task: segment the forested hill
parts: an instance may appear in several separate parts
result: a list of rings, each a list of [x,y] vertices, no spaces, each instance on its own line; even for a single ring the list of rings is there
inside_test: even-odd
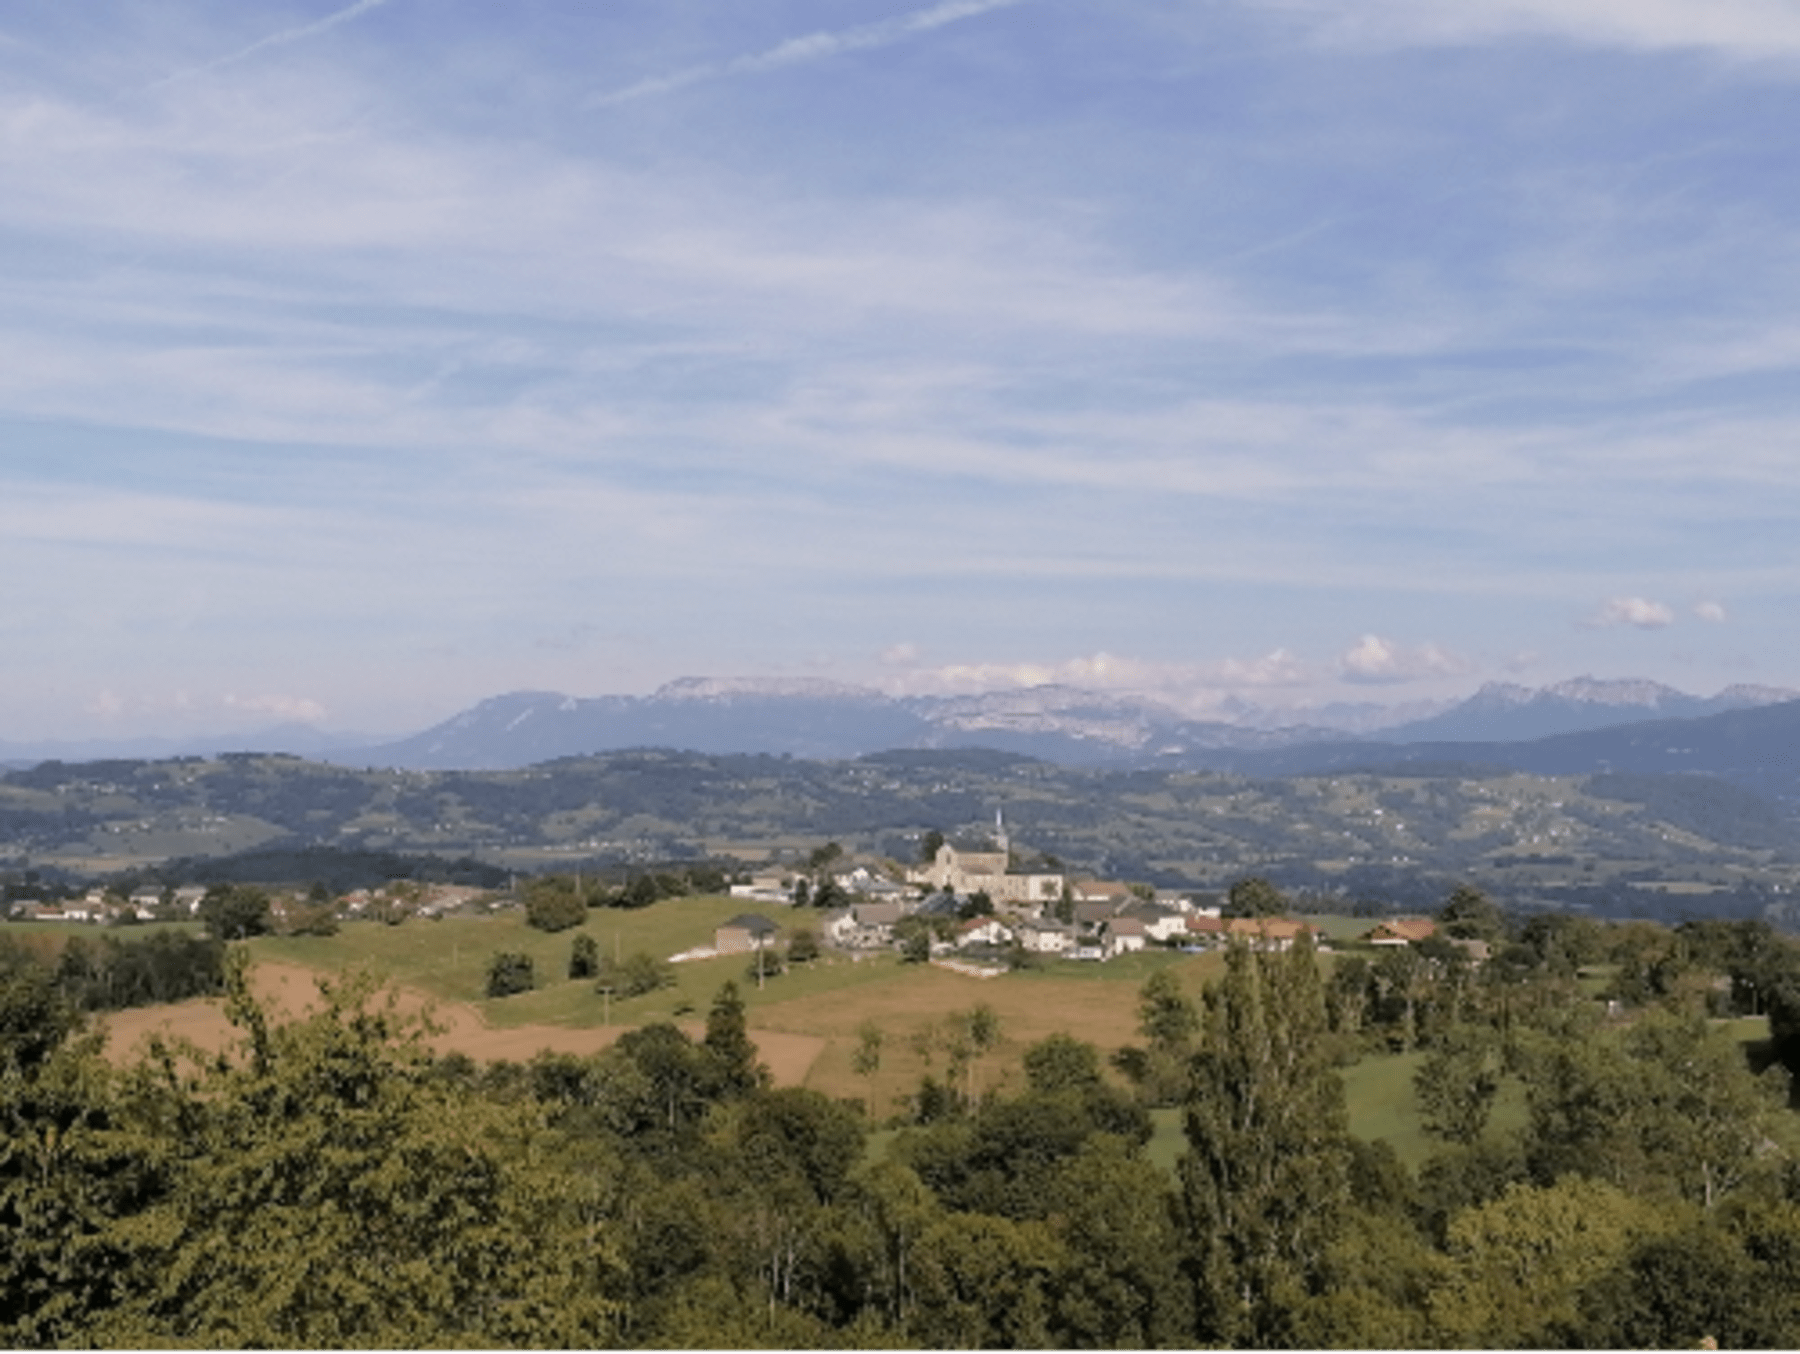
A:
[[[859,851],[910,860],[924,831],[987,821],[1001,808],[1019,840],[1084,874],[1213,887],[1250,872],[1345,895],[1406,901],[1410,889],[1428,897],[1444,876],[1475,879],[1510,900],[1654,905],[1665,896],[1681,908],[1776,903],[1800,881],[1800,827],[1786,807],[1710,777],[1619,774],[1546,777],[1467,767],[1410,767],[1269,779],[1201,772],[1076,770],[994,751],[905,751],[840,762],[639,750],[554,762],[515,772],[429,772],[353,769],[273,755],[43,765],[0,778],[0,856],[101,872],[277,845],[468,856],[508,866],[760,855],[834,839]]]
[[[1800,801],[1800,702],[1791,701],[1695,718],[1653,720],[1516,742],[1418,742],[1383,744],[1359,741],[1308,744],[1269,750],[1211,754],[1217,764],[1255,775],[1315,774],[1340,769],[1462,763],[1508,768],[1543,775],[1572,775],[1612,771],[1639,774],[1703,774],[1773,797]]]

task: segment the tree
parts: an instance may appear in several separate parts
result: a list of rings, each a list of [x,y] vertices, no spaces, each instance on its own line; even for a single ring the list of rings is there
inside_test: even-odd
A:
[[[1571,1171],[1595,1177],[1635,1193],[1671,1192],[1709,1210],[1748,1178],[1768,1140],[1770,1120],[1787,1098],[1786,1070],[1774,1066],[1760,1078],[1751,1073],[1733,1037],[1697,1016],[1655,1011],[1625,1029],[1599,1037],[1561,1041],[1531,1061],[1526,1073],[1530,1119],[1525,1142],[1534,1173],[1547,1180]]]
[[[1446,1248],[1455,1269],[1430,1297],[1430,1310],[1440,1343],[1455,1348],[1560,1347],[1569,1343],[1568,1327],[1578,1318],[1577,1300],[1584,1286],[1609,1272],[1659,1222],[1655,1208],[1603,1182],[1572,1176],[1547,1187],[1516,1183],[1493,1201],[1465,1210],[1450,1223]]]
[[[121,1119],[120,1080],[100,1054],[101,1036],[80,1033],[80,1014],[60,993],[48,970],[10,942],[0,941],[0,1344],[15,1348],[92,1343],[93,1322],[119,1300],[118,1270],[128,1254],[113,1233],[120,1220],[155,1198],[164,1186],[161,1145]]]
[[[858,1028],[858,1044],[851,1056],[852,1069],[857,1075],[866,1079],[869,1085],[868,1105],[870,1116],[874,1117],[876,1108],[874,1091],[875,1079],[881,1068],[884,1031],[871,1019],[865,1019]]]
[[[1044,1223],[1017,1223],[983,1214],[947,1214],[926,1230],[917,1247],[913,1270],[915,1303],[908,1329],[911,1336],[926,1347],[947,1348],[1011,1347],[1044,1349],[1052,1344],[1049,1329],[1053,1290],[1067,1263],[1066,1254]]]
[[[1175,1054],[1184,1053],[1200,1027],[1199,1011],[1182,989],[1178,977],[1168,968],[1160,968],[1151,975],[1140,990],[1139,1011],[1139,1030],[1154,1051]]]
[[[1251,876],[1236,881],[1230,886],[1223,912],[1225,916],[1235,918],[1259,918],[1285,915],[1290,907],[1287,899],[1268,879],[1258,876]]]
[[[786,972],[785,958],[781,952],[773,947],[759,944],[745,971],[746,980],[755,983],[760,989],[767,980],[781,976]]]
[[[537,929],[554,932],[582,925],[586,921],[587,909],[575,880],[567,876],[547,876],[528,881],[524,887],[527,923]]]
[[[1224,979],[1207,991],[1204,1033],[1194,1063],[1185,1123],[1189,1149],[1180,1164],[1182,1190],[1200,1293],[1201,1338],[1235,1345],[1287,1342],[1299,1305],[1316,1285],[1348,1198],[1348,1130],[1342,1085],[1329,1066],[1323,996],[1311,943],[1304,938],[1284,956],[1252,951],[1239,943],[1231,946]]]
[[[487,997],[500,998],[531,990],[535,987],[533,962],[529,955],[518,952],[499,952],[494,955],[488,965],[486,987]]]
[[[1066,1091],[1085,1091],[1102,1084],[1098,1053],[1094,1046],[1064,1033],[1055,1033],[1030,1046],[1023,1056],[1023,1066],[1028,1084],[1033,1091],[1043,1094],[1053,1094]]]
[[[1473,885],[1460,884],[1452,892],[1437,916],[1448,936],[1460,939],[1476,939],[1496,943],[1505,937],[1505,918],[1501,910]]]
[[[1567,1323],[1578,1331],[1579,1342],[1589,1348],[1794,1348],[1796,1329],[1784,1308],[1792,1303],[1791,1291],[1773,1283],[1733,1232],[1716,1226],[1701,1225],[1641,1240],[1627,1260],[1599,1277],[1582,1296],[1582,1321]]]
[[[1124,1047],[1114,1053],[1112,1063],[1137,1086],[1141,1095],[1152,1105],[1178,1104],[1185,1092],[1191,1044],[1200,1022],[1199,1011],[1183,991],[1179,981],[1168,968],[1155,971],[1140,989],[1139,1032],[1148,1040],[1148,1048]]]
[[[217,884],[208,889],[200,904],[199,916],[209,933],[225,940],[239,940],[268,933],[270,926],[270,898],[266,891],[253,885],[237,884]]]
[[[1500,1087],[1504,1058],[1498,1035],[1488,1027],[1455,1026],[1437,1045],[1415,1074],[1414,1087],[1426,1131],[1453,1142],[1469,1144],[1481,1137]]]
[[[655,903],[660,896],[656,879],[648,874],[641,874],[632,878],[621,890],[619,900],[621,906],[634,909],[647,907]]]
[[[599,966],[599,954],[597,940],[591,935],[584,932],[574,937],[568,969],[568,978],[573,979],[590,979],[597,977]]]
[[[921,864],[929,864],[934,862],[940,849],[945,843],[945,835],[935,828],[924,833],[921,839],[918,857]]]
[[[676,1026],[667,1022],[658,1022],[624,1032],[614,1045],[615,1060],[608,1072],[606,1094],[596,1098],[597,1104],[618,1113],[630,1130],[622,1137],[634,1153],[659,1163],[695,1144],[703,1118],[711,1106],[742,1092],[731,1084],[731,1070],[712,1048],[696,1044]]]
[[[757,1049],[748,1036],[746,1009],[736,984],[728,981],[718,990],[707,1017],[704,1047],[716,1061],[726,1086],[736,1093],[747,1093],[766,1085],[769,1079],[768,1070],[756,1060]]]
[[[638,997],[674,984],[674,975],[669,965],[640,950],[618,962],[610,956],[600,956],[595,974],[596,990],[604,989],[623,998]]]
[[[1058,1286],[1054,1321],[1058,1344],[1082,1348],[1183,1348],[1194,1338],[1192,1286],[1180,1269],[1182,1247],[1166,1173],[1151,1162],[1090,1142],[1075,1156],[1058,1164],[1050,1179],[1051,1225],[1070,1257],[1064,1280]]]
[[[294,904],[290,909],[287,925],[288,932],[293,935],[330,936],[337,934],[339,926],[335,905],[328,899],[322,902],[310,901],[305,904]]]
[[[970,920],[980,917],[994,916],[995,909],[991,896],[984,890],[977,890],[969,895],[957,908],[957,916],[959,920]]]
[[[230,975],[226,1012],[244,1033],[237,1047],[189,1081],[169,1073],[139,1083],[140,1112],[179,1127],[168,1192],[132,1221],[132,1252],[119,1277],[127,1297],[86,1336],[97,1345],[384,1346],[595,1344],[611,1340],[616,1306],[604,1293],[619,1260],[614,1242],[580,1216],[582,1189],[543,1166],[547,1154],[531,1108],[457,1097],[432,1073],[423,1024],[377,996],[370,978],[320,982],[323,1010],[302,1020],[279,1025],[254,1001],[239,964]]]
[[[965,1103],[972,1107],[976,1104],[975,1074],[981,1058],[999,1043],[1001,1032],[1000,1019],[991,1006],[981,1002],[966,1013],[953,1014],[948,1021],[947,1049],[953,1069],[963,1070],[965,1077]]]
[[[928,919],[914,915],[901,918],[894,928],[896,937],[899,942],[901,959],[906,963],[926,963],[931,957],[932,932]]]
[[[812,930],[802,929],[794,932],[789,941],[787,953],[787,962],[797,964],[810,964],[819,958],[821,952],[817,936]]]

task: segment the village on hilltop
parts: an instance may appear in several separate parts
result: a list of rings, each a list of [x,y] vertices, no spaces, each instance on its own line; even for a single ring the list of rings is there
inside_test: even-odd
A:
[[[1187,891],[1076,877],[1059,868],[1025,868],[999,813],[991,832],[967,832],[937,840],[929,857],[896,880],[862,864],[827,874],[818,887],[845,901],[825,912],[819,926],[823,942],[847,951],[865,953],[915,945],[936,961],[990,971],[1017,955],[1101,962],[1151,946],[1201,948],[1237,938],[1259,949],[1286,950],[1303,934],[1317,934],[1307,923],[1284,917],[1225,917],[1219,901],[1206,901]],[[716,951],[747,951],[773,943],[777,928],[765,918],[746,914],[718,928]],[[732,887],[733,896],[764,903],[789,904],[810,891],[810,881],[769,873]]]

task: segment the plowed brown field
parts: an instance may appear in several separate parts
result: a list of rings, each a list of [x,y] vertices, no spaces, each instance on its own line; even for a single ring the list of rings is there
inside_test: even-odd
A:
[[[495,1028],[488,1026],[474,1007],[461,1003],[430,1000],[416,991],[396,987],[402,1009],[428,1012],[442,1031],[430,1043],[439,1052],[460,1052],[480,1061],[527,1059],[542,1050],[587,1056],[609,1046],[627,1027],[581,1029],[547,1025]],[[97,1021],[108,1032],[108,1056],[121,1065],[137,1055],[146,1036],[157,1031],[186,1038],[209,1052],[225,1048],[239,1034],[226,1020],[221,999],[203,998],[166,1006],[139,1008],[108,1014]],[[268,1006],[291,1017],[317,1006],[316,972],[302,966],[264,961],[252,969],[252,989]],[[825,1039],[801,1034],[754,1029],[750,1032],[777,1085],[800,1086],[827,1043]],[[697,1038],[704,1030],[697,1023],[682,1027]]]

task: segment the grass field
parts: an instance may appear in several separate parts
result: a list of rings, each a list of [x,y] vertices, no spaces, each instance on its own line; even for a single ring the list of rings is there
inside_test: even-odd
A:
[[[1168,966],[1193,996],[1221,966],[1220,956],[1145,951],[1105,964],[1052,961],[1043,968],[982,980],[934,966],[905,965],[890,953],[827,956],[756,986],[749,955],[720,956],[674,964],[675,986],[643,997],[606,1002],[589,983],[565,977],[575,935],[586,932],[609,954],[647,953],[660,958],[710,944],[717,924],[748,910],[787,928],[817,928],[818,914],[775,907],[745,907],[740,899],[696,897],[667,901],[642,910],[594,910],[582,928],[548,934],[526,926],[522,913],[409,921],[398,927],[349,922],[333,937],[263,937],[249,943],[257,958],[330,972],[354,964],[369,964],[384,978],[446,1002],[468,1003],[492,1029],[631,1027],[659,1020],[699,1020],[724,982],[736,981],[745,999],[752,1029],[823,1039],[823,1048],[804,1083],[830,1095],[872,1100],[879,1114],[930,1070],[942,1071],[943,1055],[921,1056],[919,1036],[955,1013],[986,1003],[1000,1017],[1001,1040],[975,1071],[980,1086],[1016,1085],[1019,1057],[1031,1043],[1059,1031],[1096,1043],[1104,1054],[1136,1039],[1138,989],[1149,973]],[[501,950],[531,955],[540,986],[532,992],[493,1001],[484,997],[486,965]],[[884,1031],[881,1068],[866,1080],[851,1071],[851,1057],[865,1020]]]
[[[196,934],[200,929],[198,923],[190,921],[156,922],[143,922],[117,927],[69,921],[7,921],[0,921],[0,936],[22,937],[43,936],[55,938],[57,942],[72,936],[81,936],[93,939],[107,934],[122,939],[141,938],[163,930]]]
[[[1342,1072],[1352,1135],[1367,1141],[1385,1139],[1408,1167],[1416,1170],[1429,1156],[1444,1149],[1445,1144],[1424,1131],[1413,1089],[1413,1077],[1427,1055],[1421,1052],[1370,1055]],[[1504,1079],[1486,1131],[1490,1137],[1524,1128],[1527,1119],[1523,1085],[1515,1078]]]
[[[882,1118],[927,1074],[945,1074],[945,1054],[928,1037],[957,1014],[985,1004],[999,1016],[1000,1041],[973,1070],[977,1089],[1016,1090],[1022,1081],[1020,1057],[1033,1042],[1062,1031],[1097,1045],[1104,1055],[1136,1041],[1138,989],[1151,973],[1167,967],[1192,997],[1223,970],[1223,955],[1146,951],[1103,964],[1052,961],[1043,967],[984,980],[935,966],[902,964],[892,953],[834,954],[756,986],[747,955],[720,956],[674,964],[675,986],[637,999],[606,1002],[588,981],[565,977],[575,935],[585,932],[608,954],[648,953],[659,958],[710,944],[717,924],[748,910],[789,929],[817,927],[820,915],[715,896],[670,900],[642,910],[594,910],[582,928],[555,933],[532,930],[517,911],[482,917],[414,918],[399,926],[349,922],[333,937],[261,937],[249,943],[258,962],[326,972],[367,964],[382,978],[440,1002],[471,1051],[525,1058],[535,1046],[603,1046],[617,1030],[672,1019],[695,1031],[721,984],[735,980],[746,1001],[750,1026],[782,1060],[785,1081],[865,1102]],[[1423,1055],[1372,1055],[1344,1072],[1352,1132],[1364,1139],[1384,1138],[1414,1168],[1440,1146],[1420,1125],[1411,1082]],[[493,1001],[485,997],[486,965],[501,950],[531,955],[540,985],[535,991]],[[1178,1112],[1158,1112],[1151,1156],[1169,1167],[1183,1148]],[[865,1022],[883,1031],[880,1067],[867,1078],[853,1071],[852,1058]],[[1509,1082],[1492,1118],[1493,1133],[1523,1124],[1521,1088]],[[92,933],[92,927],[27,925],[1,928],[39,935]],[[1766,1021],[1735,1031],[1744,1039],[1766,1035]]]

